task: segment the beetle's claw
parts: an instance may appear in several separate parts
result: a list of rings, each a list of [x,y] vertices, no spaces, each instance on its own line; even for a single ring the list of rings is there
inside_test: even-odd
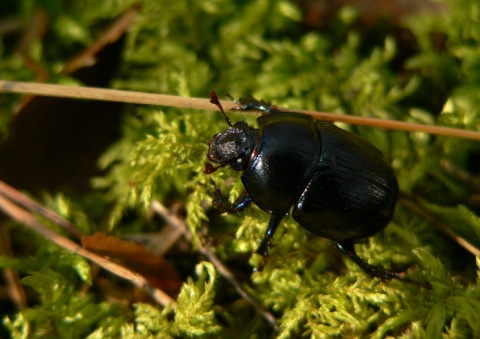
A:
[[[262,272],[264,269],[266,265],[267,261],[267,257],[263,256],[261,261],[258,267],[254,268],[253,271],[254,273],[258,272]]]

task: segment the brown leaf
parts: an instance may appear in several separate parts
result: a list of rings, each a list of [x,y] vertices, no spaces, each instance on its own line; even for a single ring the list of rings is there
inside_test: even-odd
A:
[[[85,248],[97,254],[108,257],[113,260],[122,262],[125,265],[141,274],[155,286],[168,294],[173,298],[176,298],[182,284],[182,280],[180,276],[173,266],[171,266],[167,260],[152,253],[136,243],[119,239],[111,236],[100,233],[96,233],[92,235],[82,237],[82,242]]]

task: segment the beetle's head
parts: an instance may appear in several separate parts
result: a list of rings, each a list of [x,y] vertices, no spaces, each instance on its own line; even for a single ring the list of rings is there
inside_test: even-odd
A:
[[[258,135],[258,131],[250,126],[245,122],[239,122],[232,124],[229,118],[226,114],[215,92],[211,91],[210,94],[211,99],[210,102],[218,107],[224,117],[226,122],[229,126],[228,129],[213,136],[209,143],[208,159],[212,162],[218,164],[217,168],[208,162],[205,166],[205,173],[211,173],[220,168],[230,165],[233,170],[241,171],[245,169],[254,150]]]
[[[235,170],[240,171],[245,169],[254,150],[258,136],[258,130],[249,126],[246,122],[237,122],[226,130],[213,136],[209,143],[208,159],[212,162],[219,164],[219,167],[223,167],[229,165]]]

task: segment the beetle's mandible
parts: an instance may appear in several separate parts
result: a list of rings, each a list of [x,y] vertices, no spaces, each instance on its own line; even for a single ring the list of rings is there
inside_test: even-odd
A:
[[[205,172],[210,173],[221,167],[228,166],[237,171],[242,171],[241,179],[246,191],[233,206],[228,206],[217,189],[216,204],[226,211],[242,211],[252,202],[271,215],[266,234],[257,251],[262,256],[267,257],[271,239],[282,218],[290,213],[295,221],[313,234],[333,240],[344,253],[369,274],[387,280],[394,278],[408,280],[401,274],[370,265],[356,254],[354,244],[370,237],[386,227],[393,215],[398,193],[398,184],[394,172],[381,153],[373,145],[356,135],[341,129],[329,122],[317,121],[308,115],[279,111],[276,107],[254,99],[241,99],[236,110],[259,110],[265,113],[257,119],[259,128],[253,128],[243,121],[232,124],[223,109],[215,93],[211,92],[211,102],[219,107],[229,127],[224,131],[213,136],[209,143],[208,159],[219,166],[207,163]]]

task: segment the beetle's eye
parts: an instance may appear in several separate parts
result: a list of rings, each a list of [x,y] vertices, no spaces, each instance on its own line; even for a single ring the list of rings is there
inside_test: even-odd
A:
[[[245,156],[245,153],[243,151],[238,155],[239,156],[234,159],[233,160],[232,162],[236,164],[242,164],[244,160]]]
[[[243,170],[244,168],[245,162],[246,164],[245,159],[246,155],[244,151],[241,151],[238,157],[237,157],[230,162],[232,169],[239,171]]]

